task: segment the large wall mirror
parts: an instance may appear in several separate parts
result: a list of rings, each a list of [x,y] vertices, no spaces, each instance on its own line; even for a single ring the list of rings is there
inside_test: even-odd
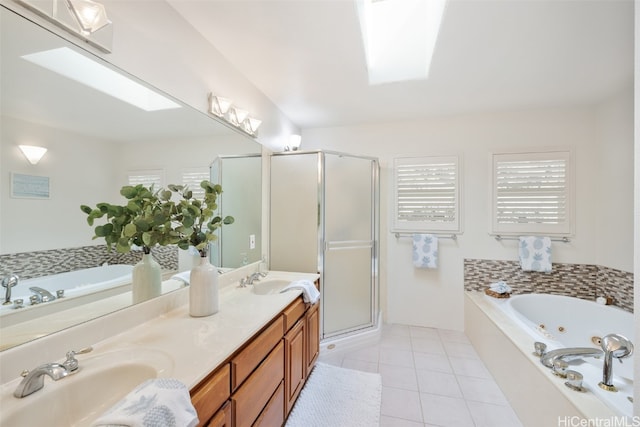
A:
[[[208,174],[213,161],[220,156],[260,157],[261,146],[247,135],[163,93],[10,10],[0,6],[0,119],[0,258],[39,251],[64,250],[95,246],[105,242],[92,240],[93,232],[79,206],[83,204],[94,205],[99,202],[123,202],[118,190],[138,173],[159,173],[164,185],[183,182],[183,176],[195,172]],[[91,82],[79,83],[85,76],[83,58],[96,62],[153,90],[172,103],[174,108],[145,111],[93,87]],[[252,200],[245,209],[254,209],[250,229],[238,222],[239,233],[230,233],[221,240],[222,246],[229,244],[237,256],[229,256],[224,268],[234,268],[260,259],[259,251],[249,251],[250,235],[260,242],[261,200]],[[4,349],[87,320],[106,312],[96,306],[86,310],[86,315],[52,311],[40,319],[29,320],[30,325],[22,331],[22,337],[0,345]],[[30,164],[19,149],[19,145],[43,146],[48,150],[37,165]],[[260,161],[251,163],[247,170],[260,188]],[[244,196],[225,189],[222,202],[232,207],[234,198]],[[0,275],[21,274],[5,264],[0,266]],[[7,337],[6,323],[0,314],[0,336]],[[48,185],[45,196],[31,194],[29,187],[41,193],[43,182]],[[61,75],[68,66],[75,77]],[[47,270],[46,262],[39,267]],[[81,61],[73,66],[74,58]],[[233,172],[242,175],[242,169]]]

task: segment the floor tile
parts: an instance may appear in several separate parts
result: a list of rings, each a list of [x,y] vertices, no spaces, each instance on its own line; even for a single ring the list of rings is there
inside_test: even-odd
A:
[[[457,381],[455,375],[451,374],[432,371],[428,371],[418,370],[417,372],[418,383],[419,389],[421,393],[428,393],[451,397],[457,397],[462,398],[463,396]]]
[[[423,427],[424,425],[422,423],[403,419],[385,416],[381,416],[380,421],[380,427]]]
[[[466,400],[503,405],[508,405],[508,402],[500,389],[493,379],[477,378],[472,377],[458,376],[457,378],[463,395]]]
[[[491,373],[487,369],[482,361],[478,359],[474,359],[461,357],[456,357],[450,356],[449,361],[453,370],[457,375],[467,376],[483,378],[492,378]]]
[[[378,373],[378,364],[376,363],[359,360],[346,358],[342,360],[341,367],[356,370],[367,372]]]
[[[463,343],[469,344],[470,342],[468,338],[465,333],[461,331],[442,329],[436,329],[442,341],[454,342]]]
[[[411,350],[412,346],[410,336],[394,335],[383,335],[381,338],[379,343],[380,347],[384,347],[397,349],[404,350]]]
[[[382,382],[383,386],[405,389],[405,390],[418,391],[418,386],[415,369],[413,368],[402,367],[390,365],[381,364],[379,366],[379,372],[382,377]]]
[[[449,373],[454,373],[448,357],[444,355],[427,353],[414,352],[413,355],[415,367],[418,370],[426,370]]]
[[[409,329],[411,337],[419,338],[440,339],[437,329],[431,328],[412,326],[410,326]]]
[[[382,328],[382,336],[392,335],[405,336],[410,336],[410,327],[406,325],[396,324],[385,324]]]
[[[433,395],[421,392],[420,396],[425,422],[445,427],[474,427],[474,423],[470,413],[467,407],[464,399]]]
[[[414,359],[413,352],[409,350],[405,350],[388,347],[381,347],[379,351],[379,363],[398,366],[409,367],[414,368]]]
[[[379,345],[369,345],[365,347],[344,352],[343,354],[343,358],[358,360],[375,363],[378,363],[379,357]]]
[[[467,401],[468,408],[475,423],[476,427],[522,427],[522,424],[512,409],[508,406],[495,405],[479,402]]]
[[[475,350],[471,344],[454,342],[443,341],[443,345],[447,355],[450,357],[464,357],[468,358],[479,359],[479,357]]]
[[[447,354],[444,347],[442,342],[438,339],[420,338],[412,338],[411,343],[413,351],[416,352],[436,354],[445,355]]]
[[[381,415],[409,420],[423,423],[420,397],[418,392],[382,386],[382,394]]]

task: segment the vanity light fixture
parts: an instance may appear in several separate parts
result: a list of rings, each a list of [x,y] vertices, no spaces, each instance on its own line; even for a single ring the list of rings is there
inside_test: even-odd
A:
[[[294,134],[290,136],[290,140],[289,145],[285,146],[285,151],[297,151],[299,148],[301,144],[301,135]]]
[[[224,118],[225,115],[229,110],[232,104],[232,103],[229,99],[217,96],[210,92],[209,97],[209,112],[219,117]]]
[[[245,131],[253,135],[257,130],[260,125],[261,125],[262,121],[258,119],[248,116],[243,123],[243,127]]]
[[[83,32],[90,34],[106,26],[111,24],[111,21],[108,19],[104,5],[90,0],[66,0],[68,6],[73,15],[76,19]]]
[[[233,106],[233,102],[229,99],[225,98],[209,93],[208,96],[208,112],[218,117],[223,119],[229,124],[241,130],[251,136],[256,136],[257,130],[263,121],[249,115],[249,111]]]
[[[38,146],[22,145],[18,145],[19,148],[27,159],[31,165],[35,165],[38,163],[47,151],[47,148]]]

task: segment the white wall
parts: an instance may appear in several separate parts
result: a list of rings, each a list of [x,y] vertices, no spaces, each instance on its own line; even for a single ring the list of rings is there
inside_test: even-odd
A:
[[[598,231],[598,212],[594,207],[594,200],[600,200],[597,192],[599,179],[610,172],[600,160],[602,151],[596,131],[597,123],[602,123],[602,136],[616,133],[603,124],[623,123],[629,128],[627,110],[612,106],[604,107],[605,117],[599,121],[597,108],[583,108],[494,113],[447,117],[417,121],[303,130],[303,149],[321,148],[379,157],[381,165],[381,306],[387,322],[462,330],[463,326],[463,260],[469,258],[517,260],[517,241],[498,242],[488,235],[490,170],[489,153],[493,150],[534,149],[540,147],[568,147],[574,149],[576,162],[576,234],[569,244],[554,243],[553,262],[594,264],[599,263],[598,236],[611,232],[603,223]],[[460,153],[463,162],[463,212],[464,234],[456,241],[440,239],[440,267],[434,271],[414,269],[411,262],[411,242],[407,238],[396,240],[390,232],[392,161],[395,156]],[[624,252],[632,236],[628,234],[618,252],[616,264],[631,269],[632,253]],[[633,197],[630,186],[625,184],[620,193],[609,195],[611,204],[624,199],[626,208]],[[621,152],[614,157],[631,156],[631,142],[628,138],[619,144]],[[609,167],[615,169],[613,162],[606,162]],[[619,234],[616,225],[613,235]]]
[[[0,254],[31,251],[35,248],[42,250],[83,246],[97,243],[91,240],[93,232],[86,222],[86,215],[80,211],[80,204],[90,205],[117,197],[119,188],[114,186],[117,176],[114,166],[119,157],[112,141],[93,139],[86,136],[2,116],[1,135],[2,140],[12,142],[0,144],[0,168],[3,172],[3,189],[0,193],[2,210]],[[40,200],[11,198],[9,192],[9,172],[50,177],[50,199]],[[18,144],[35,145],[47,145],[48,151],[37,165],[30,165],[17,146]]]

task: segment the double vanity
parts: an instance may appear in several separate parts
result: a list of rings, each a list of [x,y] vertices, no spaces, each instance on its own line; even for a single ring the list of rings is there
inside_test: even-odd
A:
[[[278,292],[293,280],[309,280],[317,284],[318,274],[275,272],[249,286],[238,288],[239,272],[221,275],[220,311],[212,316],[197,318],[188,315],[188,287],[172,293],[33,342],[0,353],[2,376],[0,425],[60,425],[87,426],[144,380],[157,377],[174,378],[182,382],[190,389],[191,399],[203,426],[266,426],[281,425],[289,413],[317,359],[319,348],[319,304],[304,304],[300,290]],[[20,371],[53,362],[63,363],[66,350],[79,350],[90,345],[93,351],[76,356],[79,362],[79,371],[55,382],[45,375],[44,388],[24,398],[16,398],[13,394],[21,380]]]

